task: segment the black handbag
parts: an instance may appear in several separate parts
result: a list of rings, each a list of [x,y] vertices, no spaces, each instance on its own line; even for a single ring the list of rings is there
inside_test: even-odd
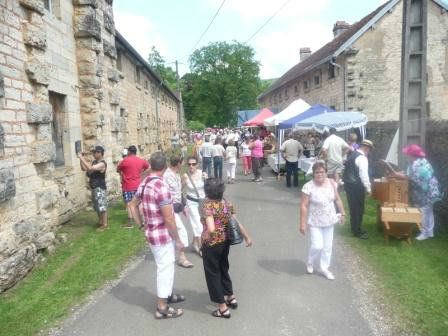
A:
[[[229,241],[230,245],[235,245],[240,244],[244,241],[240,228],[238,221],[236,220],[232,214],[231,213],[227,228],[228,232]]]

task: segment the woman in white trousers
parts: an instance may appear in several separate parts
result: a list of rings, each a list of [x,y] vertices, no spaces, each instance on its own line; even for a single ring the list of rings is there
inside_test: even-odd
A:
[[[234,183],[235,179],[235,175],[237,159],[237,149],[233,140],[230,140],[226,149],[225,154],[226,171],[227,179],[227,183],[232,184]]]
[[[188,170],[183,176],[182,181],[186,191],[186,204],[188,217],[193,233],[193,249],[197,254],[201,255],[200,246],[201,248],[201,237],[203,229],[200,217],[199,205],[205,197],[204,186],[204,180],[208,176],[197,168],[198,162],[197,158],[193,157],[189,157],[187,160]]]
[[[313,165],[313,180],[305,184],[302,190],[301,202],[300,225],[300,232],[305,235],[308,230],[311,242],[306,269],[309,274],[314,273],[314,266],[319,260],[320,271],[327,279],[334,280],[334,276],[329,269],[331,260],[334,225],[345,220],[345,211],[337,189],[337,185],[335,181],[327,178],[327,171],[325,162],[319,161]],[[339,214],[336,213],[335,203],[338,208]]]

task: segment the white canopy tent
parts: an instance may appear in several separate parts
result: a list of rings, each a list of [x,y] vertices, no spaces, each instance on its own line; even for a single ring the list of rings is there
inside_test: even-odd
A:
[[[311,106],[301,99],[300,99],[293,101],[289,106],[279,113],[271,117],[264,120],[264,125],[267,126],[278,126],[280,123],[290,119],[302,113],[310,108]]]

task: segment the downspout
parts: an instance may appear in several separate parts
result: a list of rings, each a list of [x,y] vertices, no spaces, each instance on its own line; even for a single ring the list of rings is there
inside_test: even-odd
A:
[[[330,59],[330,64],[340,69],[343,77],[343,86],[342,90],[343,98],[343,111],[346,111],[346,78],[345,69],[345,65],[343,66],[336,63],[335,64],[336,58],[336,56],[335,56]]]

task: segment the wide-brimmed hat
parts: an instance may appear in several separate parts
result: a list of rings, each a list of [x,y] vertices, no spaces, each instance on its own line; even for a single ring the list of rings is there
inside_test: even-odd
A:
[[[366,139],[361,142],[361,146],[365,146],[367,147],[374,148],[373,142],[369,140]]]
[[[416,144],[412,144],[405,147],[404,147],[402,151],[405,155],[415,157],[426,157],[426,154],[420,146]]]

